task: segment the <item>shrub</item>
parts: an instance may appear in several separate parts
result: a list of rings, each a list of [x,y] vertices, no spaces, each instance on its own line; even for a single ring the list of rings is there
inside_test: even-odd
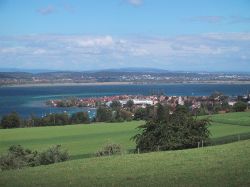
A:
[[[27,166],[35,166],[40,164],[37,161],[38,154],[36,151],[32,152],[32,151],[28,149],[24,149],[22,146],[18,145],[13,145],[15,146],[11,146],[8,150],[8,152],[6,155],[2,155],[0,158],[0,166],[1,170],[18,169],[20,169]]]
[[[54,163],[61,162],[65,161],[69,159],[69,155],[67,151],[61,149],[61,145],[57,145],[52,147],[51,147],[48,149],[44,151],[39,154],[39,158],[38,158],[40,165],[46,165]]]
[[[61,146],[59,145],[52,147],[45,151],[41,153],[39,153],[36,151],[32,151],[28,149],[24,149],[22,146],[18,145],[13,145],[15,146],[11,146],[8,150],[8,154],[0,156],[0,169],[3,170],[16,169],[20,169],[24,167],[31,167],[40,165],[44,165],[65,161],[69,159],[69,156],[67,152],[63,150],[61,150]]]
[[[119,144],[111,144],[113,143],[105,145],[102,149],[96,152],[96,156],[105,156],[114,155],[121,154],[122,152],[121,145]]]
[[[233,107],[233,110],[236,112],[242,112],[246,110],[247,106],[247,104],[241,101],[240,101],[236,103],[235,103]]]

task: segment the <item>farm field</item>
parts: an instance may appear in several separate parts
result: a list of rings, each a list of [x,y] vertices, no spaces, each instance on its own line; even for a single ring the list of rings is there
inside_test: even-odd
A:
[[[145,123],[142,121],[131,121],[133,122],[115,123],[101,123],[82,125],[71,125],[61,126],[47,127],[25,128],[0,130],[0,152],[5,152],[11,144],[12,145],[19,144],[25,147],[32,149],[41,150],[46,149],[50,146],[60,144],[66,149],[68,150],[70,155],[74,158],[83,157],[87,157],[91,154],[93,154],[106,143],[118,143],[122,145],[125,150],[134,148],[134,143],[130,139],[137,131],[136,127],[139,125]]]
[[[211,119],[215,122],[227,124],[237,125],[244,126],[250,126],[250,112],[235,112],[233,113],[219,114],[213,115],[212,114]]]
[[[135,148],[135,143],[129,139],[138,132],[137,126],[144,123],[143,121],[131,121],[133,122],[115,123],[98,123],[87,125],[69,125],[65,126],[43,127],[30,128],[8,129],[0,129],[0,153],[4,152],[12,145],[19,144],[25,147],[35,150],[41,150],[46,149],[50,146],[60,144],[69,151],[72,159],[82,158],[91,156],[106,143],[118,143],[122,145],[124,151]],[[212,124],[209,128],[211,133],[211,138],[216,139],[225,137],[236,136],[242,134],[250,134],[250,124],[248,127],[248,117],[250,120],[250,112],[246,112],[242,113],[232,113],[215,115],[211,116]],[[231,119],[231,123],[227,124],[222,120],[228,120]]]
[[[120,156],[115,156],[96,158],[91,158],[76,160],[50,165],[11,171],[0,172],[0,186],[16,186],[20,187],[39,186],[184,186],[240,186],[242,187],[250,185],[250,140],[243,141],[227,144],[196,149],[148,153],[144,154],[131,154]]]

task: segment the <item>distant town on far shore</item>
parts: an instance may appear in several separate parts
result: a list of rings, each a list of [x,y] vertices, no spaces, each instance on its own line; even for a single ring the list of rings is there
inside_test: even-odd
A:
[[[0,86],[4,86],[33,85],[40,85],[73,84],[97,84],[95,83],[104,84],[153,84],[176,83],[225,83],[250,84],[250,73],[238,72],[198,72],[176,71],[169,71],[160,69],[146,68],[122,68],[120,69],[108,69],[92,71],[57,71],[35,70],[14,70],[8,69],[11,71],[5,70],[0,71]]]

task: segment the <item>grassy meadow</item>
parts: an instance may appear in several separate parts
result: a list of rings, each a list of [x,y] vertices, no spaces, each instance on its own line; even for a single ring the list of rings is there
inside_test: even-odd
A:
[[[250,126],[250,112],[235,112],[233,113],[219,114],[213,115],[212,114],[211,119],[215,122],[226,124],[236,125],[241,126]]]
[[[41,186],[89,186],[193,186],[246,186],[250,186],[250,140],[247,140],[238,142],[216,146],[205,147],[205,148],[174,151],[158,152],[142,154],[129,154],[120,156],[116,156],[80,159],[61,163],[18,170],[0,172],[0,186],[24,187]]]
[[[73,125],[59,126],[47,127],[25,128],[12,129],[0,130],[0,152],[5,152],[11,144],[12,145],[19,144],[25,147],[32,149],[41,150],[46,149],[50,146],[60,144],[66,149],[68,150],[70,155],[74,158],[83,157],[87,157],[91,154],[93,154],[106,143],[118,143],[122,145],[125,150],[134,148],[134,143],[130,139],[137,131],[136,127],[139,125],[145,123],[142,121],[131,121],[133,122],[115,123],[102,123],[78,125]]]
[[[145,121],[131,121],[133,122],[115,123],[99,123],[84,125],[74,125],[47,127],[8,129],[0,129],[0,153],[5,152],[10,145],[19,144],[25,147],[41,151],[52,145],[60,144],[69,151],[72,159],[71,161],[44,166],[14,170],[0,172],[0,186],[26,187],[33,186],[141,186],[246,186],[250,186],[250,140],[245,140],[223,145],[211,146],[198,149],[192,149],[176,151],[157,152],[142,154],[124,154],[119,156],[97,157],[89,158],[103,145],[107,143],[118,143],[122,145],[124,150],[133,149],[136,145],[129,139],[138,132],[137,127]],[[250,112],[232,113],[209,116],[213,121],[209,127],[212,140],[222,139],[239,135],[250,134]]]
[[[63,148],[67,149],[72,157],[72,159],[88,157],[92,155],[106,143],[118,143],[122,145],[124,151],[135,148],[135,143],[129,139],[138,132],[137,126],[144,123],[143,121],[131,121],[133,122],[115,123],[99,123],[84,125],[69,125],[63,126],[43,127],[29,128],[7,129],[0,129],[0,154],[6,151],[10,145],[18,144],[31,149],[42,150],[47,148],[52,145],[61,144]],[[232,113],[209,116],[213,121],[211,126],[209,127],[212,139],[216,139],[236,135],[250,133],[250,112],[244,112],[242,113]],[[230,121],[230,124],[225,122]]]

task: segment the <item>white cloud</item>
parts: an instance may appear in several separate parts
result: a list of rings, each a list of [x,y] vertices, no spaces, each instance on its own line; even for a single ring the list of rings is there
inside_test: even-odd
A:
[[[0,36],[0,65],[14,64],[23,66],[28,63],[37,68],[49,68],[53,66],[76,69],[82,67],[87,67],[90,69],[94,69],[102,67],[116,67],[120,64],[124,64],[124,66],[140,66],[136,63],[141,63],[141,66],[149,65],[166,67],[175,63],[184,68],[185,65],[210,64],[214,66],[214,62],[220,62],[226,67],[228,63],[235,61],[235,66],[239,66],[241,62],[245,62],[250,59],[250,33],[208,33],[206,34],[177,36],[173,37],[140,37],[132,36],[116,37],[108,35],[106,36],[67,35],[36,35],[14,36]]]
[[[99,47],[110,46],[114,44],[113,38],[110,36],[106,36],[102,37],[88,38],[86,38],[77,40],[76,42],[80,45],[78,46],[87,47]]]

